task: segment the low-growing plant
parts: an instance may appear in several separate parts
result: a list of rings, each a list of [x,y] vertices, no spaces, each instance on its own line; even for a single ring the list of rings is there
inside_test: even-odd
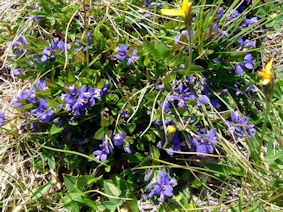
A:
[[[71,211],[93,210],[98,211],[113,211],[121,209],[138,211],[138,200],[144,194],[159,206],[161,211],[187,210],[205,207],[194,199],[195,194],[205,202],[205,191],[218,200],[215,209],[229,205],[231,210],[240,211],[246,208],[264,208],[271,204],[282,206],[282,173],[278,173],[282,167],[282,130],[272,122],[272,116],[282,125],[282,111],[278,103],[281,99],[282,80],[276,80],[272,60],[261,68],[260,55],[262,47],[256,30],[271,22],[266,13],[267,7],[260,7],[260,1],[193,1],[183,0],[180,5],[164,1],[123,1],[99,2],[85,1],[77,2],[41,0],[39,7],[29,6],[31,27],[19,36],[15,36],[8,49],[12,53],[11,74],[27,82],[28,86],[16,95],[11,104],[18,112],[15,118],[19,120],[19,133],[28,135],[33,144],[42,148],[41,155],[32,163],[41,173],[56,172],[58,181],[64,184],[56,201]],[[47,182],[31,193],[30,205],[48,197],[52,182]],[[0,125],[7,123],[4,113],[0,113]],[[235,187],[241,187],[241,194],[233,194]],[[237,199],[229,201],[229,195]],[[257,190],[258,194],[254,195],[251,190]]]

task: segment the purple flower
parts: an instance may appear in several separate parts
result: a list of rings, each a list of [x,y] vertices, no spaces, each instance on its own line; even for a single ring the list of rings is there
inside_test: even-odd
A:
[[[118,60],[122,60],[126,61],[128,57],[127,54],[127,46],[125,44],[121,44],[120,46],[116,48],[117,54],[116,53],[116,57]]]
[[[239,89],[239,84],[235,83],[234,83],[233,87],[236,88],[233,90],[237,91],[235,93],[236,96],[242,95],[245,93]]]
[[[121,117],[121,118],[125,119],[130,117],[130,111],[128,110],[124,110],[119,112]]]
[[[258,23],[258,18],[257,17],[253,17],[249,19],[245,19],[243,22],[242,27],[245,28],[246,28],[256,23],[257,21]]]
[[[253,59],[252,55],[249,53],[245,55],[244,60],[243,62],[237,64],[235,69],[235,73],[239,75],[239,76],[243,76],[244,70],[244,68],[250,69],[250,70],[254,68],[255,62]]]
[[[51,47],[45,47],[42,52],[41,62],[46,62],[49,58],[51,59],[55,58],[54,51]]]
[[[254,125],[249,123],[248,119],[249,118],[245,116],[241,117],[239,112],[232,112],[230,117],[231,121],[227,121],[228,130],[232,133],[236,140],[241,139],[245,139],[246,137],[251,138],[256,134],[256,130],[254,129]]]
[[[30,88],[32,89],[25,90],[21,92],[18,96],[16,96],[14,100],[11,104],[13,107],[21,107],[26,103],[30,103],[34,104],[35,102],[35,92],[34,88]]]
[[[115,57],[119,60],[122,61],[126,61],[127,65],[131,65],[130,64],[135,62],[139,59],[137,55],[137,51],[138,52],[136,49],[132,51],[131,55],[129,57],[127,53],[128,50],[126,45],[125,44],[121,44],[120,46],[116,48],[116,51],[117,53]]]
[[[51,42],[51,48],[54,50],[59,50],[60,52],[60,54],[65,51],[65,42],[60,40],[58,37],[56,37],[52,39]],[[67,49],[70,49],[71,48],[70,44],[67,43],[66,45]]]
[[[16,41],[12,44],[12,48],[14,52],[16,55],[20,55],[24,53],[24,49],[26,46],[26,42],[24,38],[22,37],[20,37],[16,40],[18,41]]]
[[[214,108],[220,108],[221,106],[218,100],[217,99],[213,99],[212,98],[211,103]]]
[[[77,119],[78,118],[79,118],[85,113],[88,108],[94,106],[97,100],[100,100],[103,94],[102,90],[97,88],[88,88],[87,85],[83,85],[80,89],[79,92],[74,86],[70,86],[66,88],[67,92],[63,94],[62,94],[61,98],[65,103],[65,109],[73,114],[73,118]]]
[[[258,91],[256,90],[254,85],[250,85],[246,88],[246,92],[255,93]]]
[[[39,16],[35,16],[34,19],[34,20],[38,22],[39,21],[43,18]]]
[[[165,171],[161,170],[159,171],[159,175],[157,179],[153,179],[147,186],[146,189],[152,191],[148,194],[148,198],[152,198],[155,195],[159,197],[158,200],[161,202],[163,202],[168,198],[173,196],[173,186],[177,185],[177,183],[175,179],[171,179]]]
[[[24,69],[21,68],[16,69],[11,70],[11,72],[10,73],[13,78],[16,76],[21,76],[23,74],[22,71]]]
[[[4,112],[0,112],[0,127],[2,127],[5,123],[6,119],[5,118],[5,113]]]
[[[171,140],[172,146],[169,148],[168,149],[167,153],[171,156],[173,156],[174,152],[172,151],[181,151],[181,147],[184,147],[186,145],[185,142],[181,142],[181,138],[180,137],[176,132],[172,138],[172,142]]]
[[[175,39],[175,44],[178,45],[180,44],[180,40],[181,41],[184,39],[188,40],[189,39],[189,35],[187,30],[183,30],[180,34],[176,35],[174,39]]]
[[[39,104],[36,109],[34,109],[31,111],[41,123],[46,123],[50,122],[52,117],[54,114],[54,110],[50,108],[48,104],[43,98],[39,99]]]
[[[131,65],[129,64],[133,63],[139,59],[137,55],[136,57],[136,55],[138,51],[136,49],[134,50],[133,50],[131,55],[127,58],[127,65]]]
[[[132,154],[132,150],[130,149],[130,145],[128,143],[124,145],[124,151],[129,154]]]
[[[227,37],[228,35],[228,33],[224,30],[223,30],[215,23],[212,28],[211,30],[213,35],[212,39],[218,39],[220,37],[223,39]]]
[[[116,134],[114,135],[112,140],[113,140],[115,146],[119,147],[120,146],[123,144],[126,138],[126,134],[120,133],[118,134]]]
[[[252,55],[249,53],[245,55],[244,60],[244,66],[249,69],[253,69],[254,67],[255,61],[253,59]]]
[[[241,46],[243,48],[249,48],[257,46],[256,45],[256,41],[252,41],[248,39],[244,40],[242,38],[238,38],[238,42]]]
[[[162,148],[163,144],[163,143],[164,142],[160,141],[155,145],[159,148]]]
[[[233,20],[237,18],[240,14],[237,10],[235,10],[228,16],[228,20],[232,21]]]
[[[93,154],[96,160],[99,161],[103,162],[107,160],[108,155],[112,153],[113,151],[113,149],[111,145],[108,141],[106,141],[105,137],[102,139],[102,143],[99,145],[100,149],[101,150],[97,150],[93,152]]]
[[[91,32],[88,32],[87,39],[88,43],[91,43],[93,41]]]
[[[220,19],[223,17],[223,13],[224,11],[223,7],[220,7],[217,12],[217,18]]]
[[[244,72],[244,70],[241,63],[240,63],[236,65],[235,73],[240,76],[243,76]]]
[[[204,104],[205,105],[209,104],[210,100],[209,99],[206,95],[199,95],[199,99],[200,103]]]
[[[207,132],[205,129],[200,129],[198,133],[191,139],[192,144],[195,148],[196,152],[208,154],[213,153],[214,149],[214,147],[217,143],[217,139],[218,139],[217,135],[215,133],[215,129],[212,129]],[[200,153],[199,155],[201,155]]]
[[[156,85],[155,88],[155,89],[160,90],[164,89],[165,87],[165,85],[163,84],[158,84],[160,85]]]
[[[46,84],[46,80],[42,79],[41,79],[35,84],[36,88],[39,88],[37,89],[44,91],[42,90],[47,90],[48,88],[48,86]]]

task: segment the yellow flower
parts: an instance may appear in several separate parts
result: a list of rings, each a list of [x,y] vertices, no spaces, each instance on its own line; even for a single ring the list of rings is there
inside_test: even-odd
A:
[[[189,20],[189,19],[191,12],[192,3],[187,0],[184,0],[182,3],[181,8],[177,9],[161,9],[161,11],[160,11],[162,15],[173,16],[180,16],[184,18],[185,20]]]
[[[168,125],[166,129],[169,136],[173,135],[176,131],[176,127],[171,125]]]
[[[271,68],[272,68],[273,58],[267,63],[267,64],[263,70],[258,72],[259,78],[260,76],[260,84],[263,85],[271,84],[273,79],[273,74]]]

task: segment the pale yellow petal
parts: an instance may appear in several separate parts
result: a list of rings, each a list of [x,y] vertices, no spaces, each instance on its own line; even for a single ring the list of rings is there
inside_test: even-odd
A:
[[[161,9],[160,11],[162,15],[171,16],[183,16],[183,12],[182,14],[181,10],[171,9]]]
[[[263,79],[261,82],[262,85],[266,85],[270,83],[270,79]]]
[[[272,64],[273,62],[273,58],[271,58],[271,60],[266,64],[268,65],[266,65],[264,70],[267,72],[271,72]]]
[[[185,12],[185,13],[189,13],[186,11],[189,11],[191,7],[192,3],[190,1],[186,0],[184,0],[182,3],[181,10]]]

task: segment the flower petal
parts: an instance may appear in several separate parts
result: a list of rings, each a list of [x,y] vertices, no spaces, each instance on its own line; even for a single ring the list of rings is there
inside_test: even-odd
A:
[[[183,16],[183,12],[182,14],[181,10],[171,9],[161,9],[160,11],[162,15],[173,16]]]

